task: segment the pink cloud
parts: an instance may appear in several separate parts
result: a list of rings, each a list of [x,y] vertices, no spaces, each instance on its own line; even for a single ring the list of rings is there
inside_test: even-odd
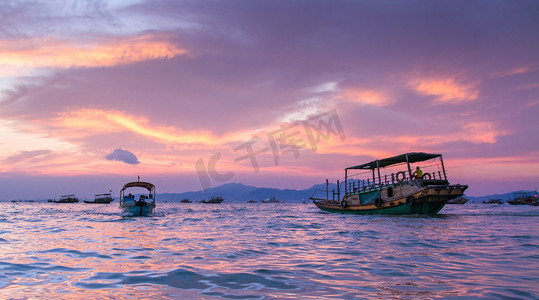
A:
[[[438,102],[443,103],[458,103],[472,101],[478,98],[479,92],[476,86],[472,84],[466,84],[458,83],[454,78],[434,79],[428,78],[426,79],[415,79],[408,82],[409,86],[418,93],[422,95],[435,96]]]

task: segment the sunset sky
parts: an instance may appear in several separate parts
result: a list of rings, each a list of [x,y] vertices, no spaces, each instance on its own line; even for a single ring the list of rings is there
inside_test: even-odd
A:
[[[116,196],[123,184],[138,178],[155,183],[158,193],[191,191],[235,181],[260,187],[304,189],[324,181],[341,179],[345,167],[407,152],[442,153],[450,182],[470,185],[467,195],[476,196],[539,188],[539,1],[520,1],[154,1],[23,1],[0,1],[0,199],[45,199],[73,193],[86,198],[111,189]]]

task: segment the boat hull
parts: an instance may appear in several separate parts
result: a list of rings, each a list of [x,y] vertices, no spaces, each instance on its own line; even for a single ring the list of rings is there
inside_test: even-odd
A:
[[[84,203],[91,204],[109,204],[114,200],[109,200],[111,201],[84,201]]]
[[[127,205],[121,206],[122,212],[123,215],[128,216],[147,216],[152,215],[154,211],[155,205],[148,204],[148,205],[141,206],[135,205]]]
[[[352,206],[343,208],[338,204],[333,204],[314,201],[315,205],[322,210],[329,212],[345,213],[350,214],[385,214],[392,215],[415,214],[436,214],[447,204],[443,201],[416,203],[410,206],[406,202],[388,207],[382,207],[378,208],[373,205],[370,207]]]

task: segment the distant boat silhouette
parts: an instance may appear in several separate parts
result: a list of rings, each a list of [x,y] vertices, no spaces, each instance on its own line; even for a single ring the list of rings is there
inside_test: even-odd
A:
[[[272,196],[272,197],[266,199],[261,201],[263,203],[283,203],[283,201],[279,200],[276,198]]]
[[[222,202],[223,201],[225,200],[223,198],[220,194],[219,196],[215,196],[208,199],[210,200],[205,201],[207,200],[201,200],[201,203],[210,203],[217,204]]]
[[[108,204],[115,200],[112,198],[111,193],[107,193],[105,194],[99,194],[95,195],[95,197],[94,201],[89,201],[85,200],[84,203],[93,204]]]
[[[48,200],[48,202],[59,203],[78,203],[79,201],[79,199],[74,196],[76,195],[72,194],[70,195],[65,195],[61,196],[59,200]]]

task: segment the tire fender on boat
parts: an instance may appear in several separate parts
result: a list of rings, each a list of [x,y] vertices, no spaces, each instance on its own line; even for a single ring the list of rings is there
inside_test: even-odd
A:
[[[430,180],[431,178],[431,177],[430,173],[426,173],[420,178],[426,180]]]
[[[409,206],[413,206],[415,201],[415,198],[412,196],[408,196],[406,199],[406,204]]]
[[[340,204],[342,208],[346,208],[347,207],[347,203],[346,200],[342,200]]]
[[[405,179],[406,175],[405,177],[405,172],[403,171],[399,171],[396,175],[396,179],[398,183],[402,183]]]
[[[383,203],[383,200],[380,198],[376,198],[374,202],[374,205],[377,207],[381,207]]]

